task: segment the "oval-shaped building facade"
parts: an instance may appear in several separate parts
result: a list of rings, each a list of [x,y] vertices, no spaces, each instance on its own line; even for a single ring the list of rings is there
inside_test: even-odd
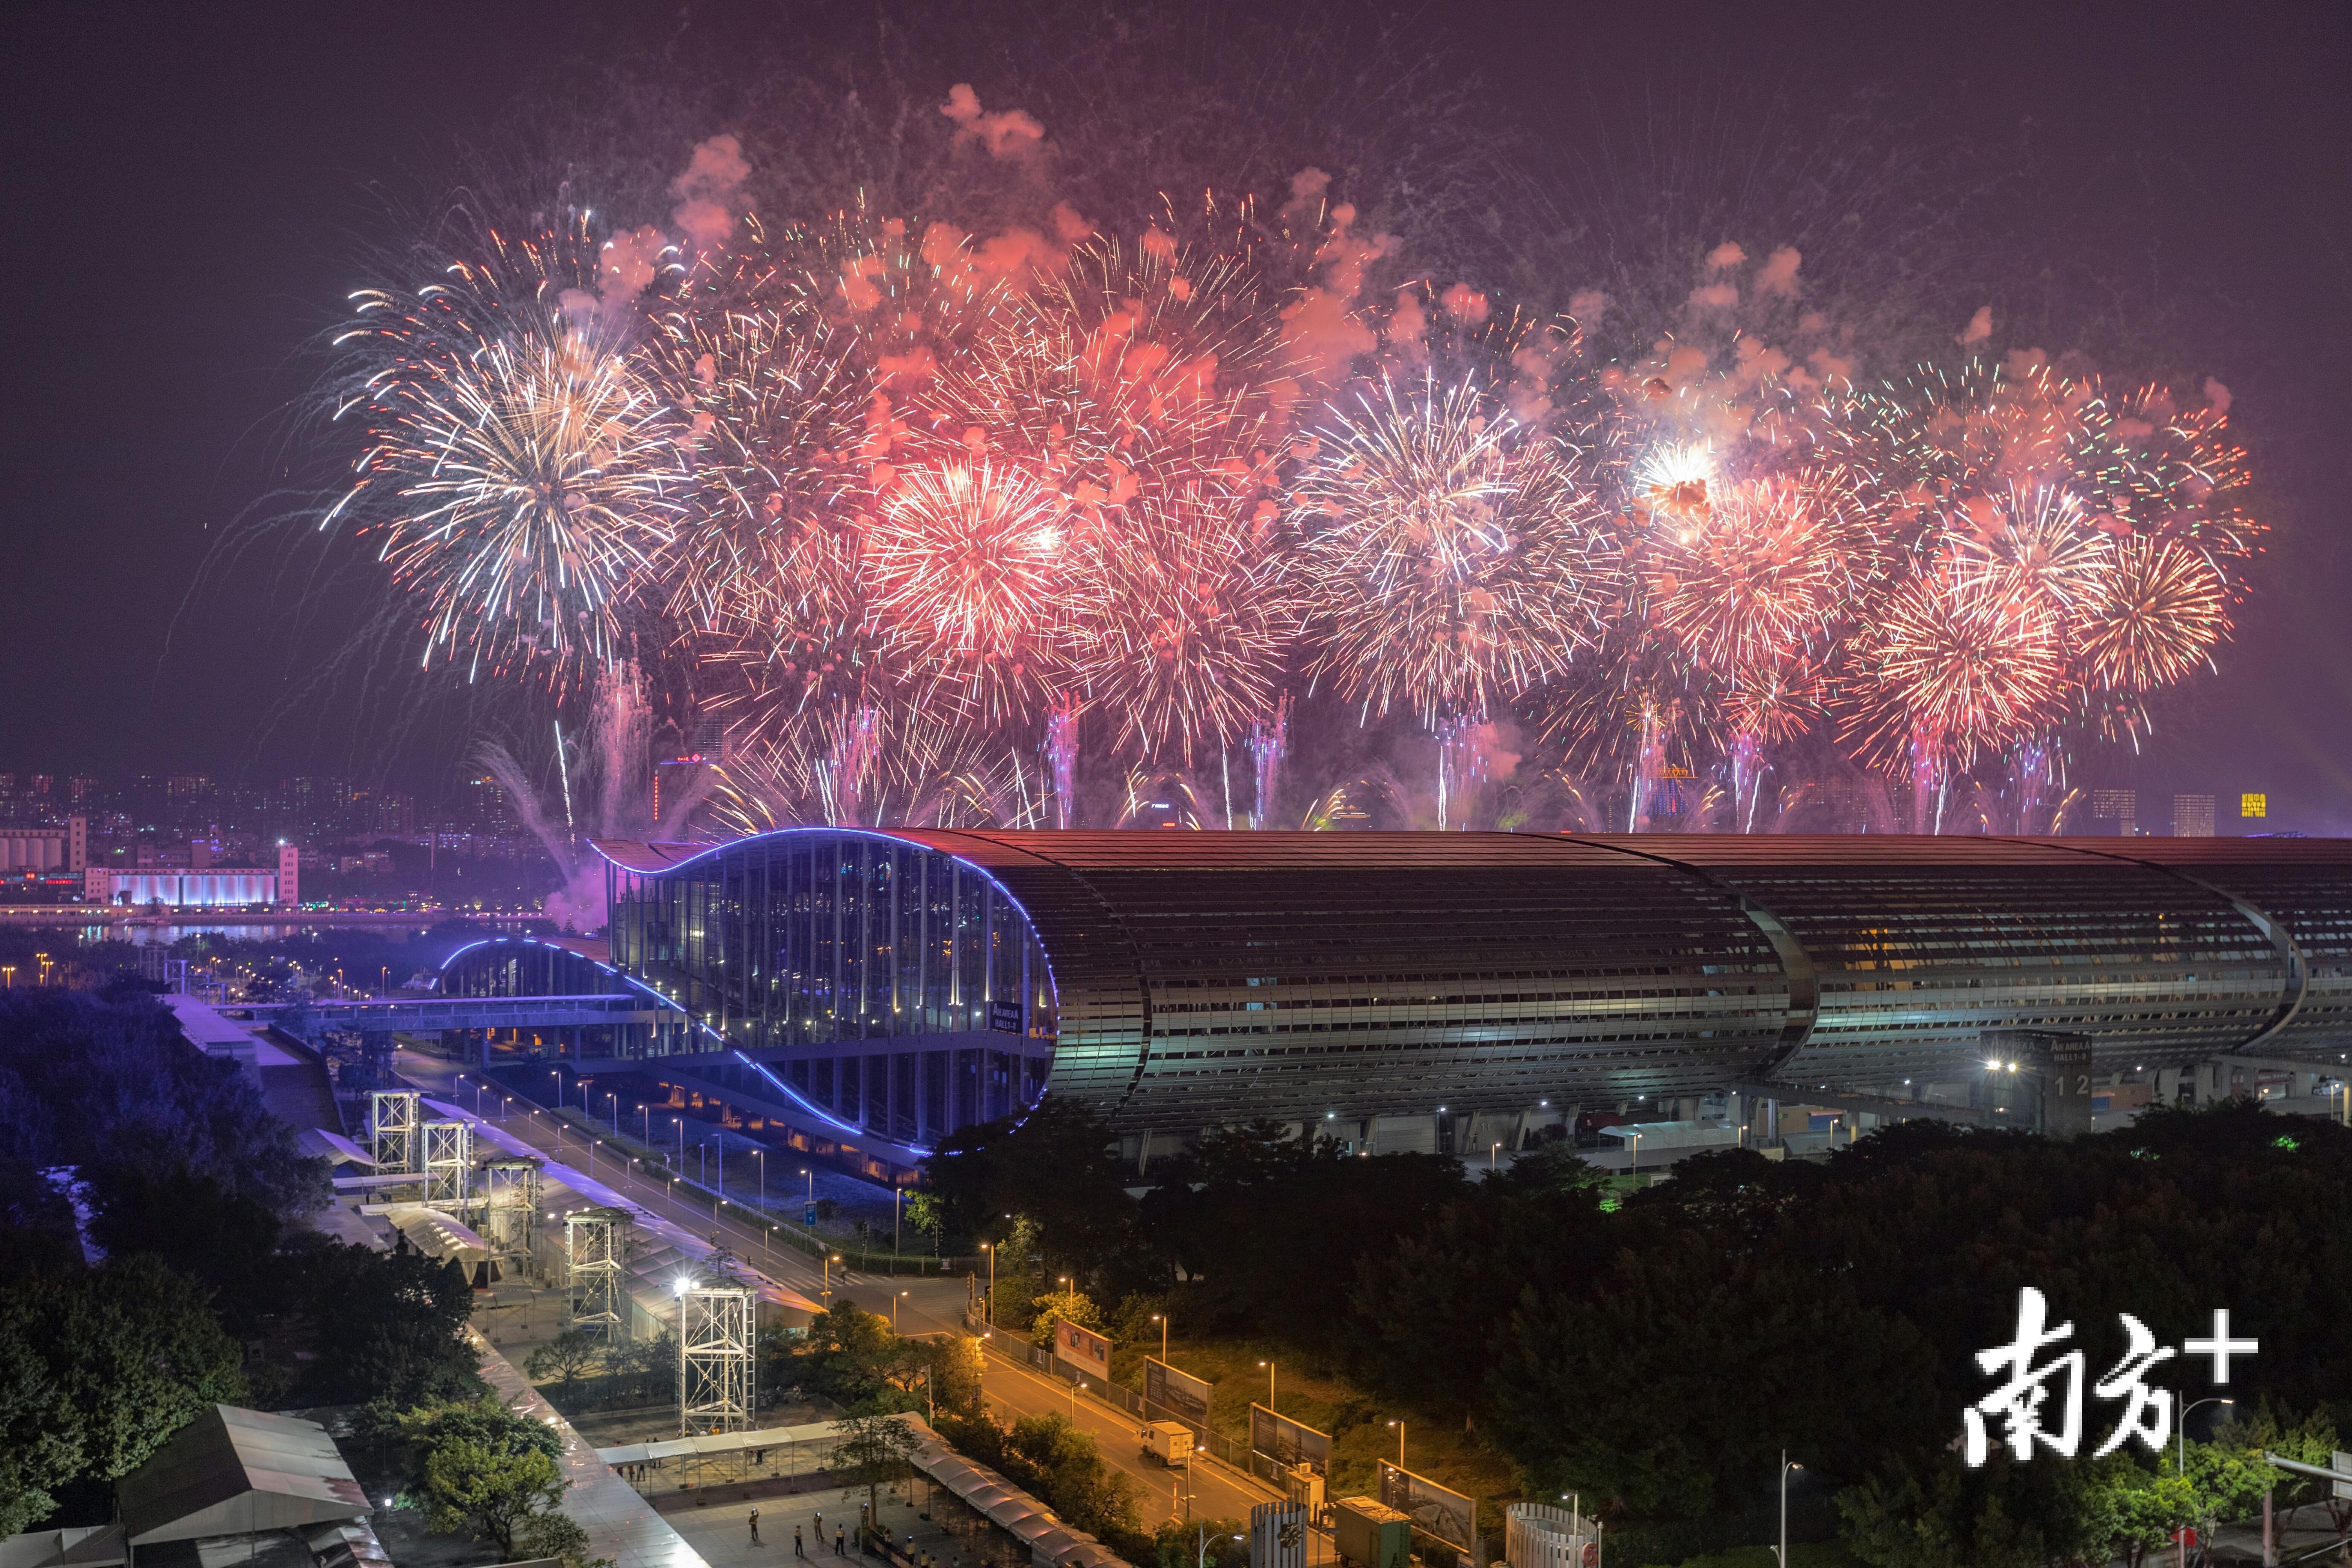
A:
[[[1013,832],[808,828],[709,845],[606,843],[614,966],[692,1015],[695,1037],[843,1125],[908,1148],[1019,1109],[1047,1089],[1094,1104],[1121,1131],[1181,1132],[1255,1117],[1337,1122],[1658,1100],[1746,1084],[1871,1094],[1967,1073],[1994,1040],[2050,1037],[2085,1042],[2096,1072],[2177,1067],[2239,1053],[2335,1061],[2352,1032],[2352,842],[2290,839],[2039,839],[1365,833]]]

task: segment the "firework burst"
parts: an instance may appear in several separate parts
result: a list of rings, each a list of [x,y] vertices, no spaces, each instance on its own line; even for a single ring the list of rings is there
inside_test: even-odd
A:
[[[1432,729],[1442,716],[1484,717],[1569,669],[1574,657],[1598,642],[1621,575],[1616,543],[1602,510],[1575,480],[1563,448],[1491,408],[1472,385],[1424,380],[1416,395],[1386,380],[1318,432],[1320,450],[1294,489],[1294,520],[1303,537],[1297,566],[1303,616],[1316,651],[1310,668],[1368,716],[1403,710]]]
[[[1068,679],[1061,605],[1066,578],[1066,503],[1020,467],[982,459],[900,471],[866,531],[864,562],[876,613],[891,639],[906,647],[917,679],[932,697],[984,723],[1024,720],[1043,710]]]

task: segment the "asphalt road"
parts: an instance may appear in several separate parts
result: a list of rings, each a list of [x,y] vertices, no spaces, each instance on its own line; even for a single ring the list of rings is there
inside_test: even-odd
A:
[[[1058,1409],[1095,1438],[1104,1458],[1138,1482],[1147,1526],[1186,1514],[1184,1474],[1143,1458],[1136,1416],[1080,1392],[1072,1399],[1071,1385],[1009,1359],[989,1347],[982,1392],[998,1413],[1015,1416]],[[791,1248],[769,1248],[759,1229],[724,1215],[715,1218],[706,1198],[683,1196],[667,1186],[625,1177],[625,1162],[607,1162],[595,1167],[595,1176],[655,1215],[707,1238],[715,1231],[749,1268],[812,1299],[824,1300],[829,1279],[819,1261]],[[868,1310],[889,1317],[895,1297],[898,1330],[910,1334],[960,1331],[968,1290],[961,1277],[890,1277],[854,1273],[836,1268],[828,1275],[834,1299],[848,1299]],[[1246,1519],[1250,1507],[1278,1498],[1274,1489],[1203,1458],[1190,1467],[1191,1514],[1199,1517]],[[517,1110],[505,1119],[485,1117],[485,1121],[555,1161],[586,1172],[589,1167],[577,1129],[559,1140],[554,1121]],[[404,1048],[397,1052],[394,1070],[412,1086],[471,1113],[472,1097],[457,1086],[458,1064]]]

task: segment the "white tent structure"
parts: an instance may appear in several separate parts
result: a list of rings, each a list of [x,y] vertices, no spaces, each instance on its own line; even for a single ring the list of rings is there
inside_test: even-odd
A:
[[[132,1546],[312,1527],[369,1516],[368,1500],[323,1426],[312,1421],[216,1405],[171,1438],[157,1453],[117,1485],[120,1511]]]

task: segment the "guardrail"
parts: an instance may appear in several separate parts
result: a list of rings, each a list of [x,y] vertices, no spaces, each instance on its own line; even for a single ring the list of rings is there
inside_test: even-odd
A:
[[[965,1258],[881,1253],[839,1242],[777,1218],[756,1206],[721,1194],[707,1184],[669,1170],[666,1150],[613,1131],[572,1107],[549,1108],[520,1093],[513,1097],[628,1155],[661,1157],[666,1186],[698,1193],[715,1205],[719,1215],[751,1226],[764,1226],[772,1241],[793,1248],[812,1258],[836,1258],[842,1268],[892,1277],[935,1277],[976,1269],[979,1260]]]
[[[1286,1479],[1273,1459],[1250,1448],[1246,1442],[1196,1426],[1173,1411],[1153,1405],[1134,1390],[1076,1371],[1049,1351],[1024,1343],[1018,1346],[1030,1368],[1080,1386],[1085,1391],[1145,1422],[1162,1419],[1177,1421],[1192,1429],[1201,1451],[1214,1460],[1280,1489]]]

